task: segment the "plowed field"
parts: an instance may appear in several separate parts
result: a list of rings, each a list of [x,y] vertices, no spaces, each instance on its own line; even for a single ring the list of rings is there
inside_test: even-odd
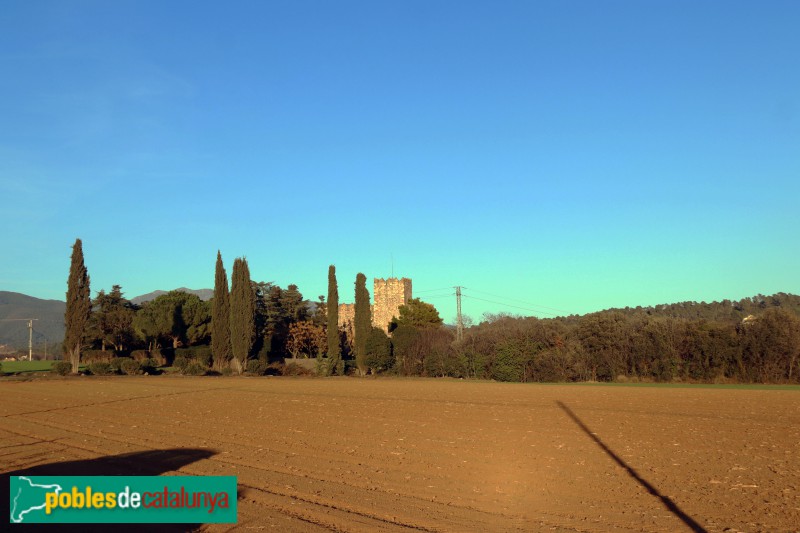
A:
[[[147,376],[137,377],[45,379],[22,382],[0,381],[0,472],[9,473],[49,465],[61,473],[83,474],[120,473],[139,474],[236,475],[240,484],[238,528],[245,530],[312,531],[781,531],[800,529],[800,390],[774,390],[506,384],[462,381],[381,379],[203,378]],[[232,526],[208,525],[206,531],[228,530]]]

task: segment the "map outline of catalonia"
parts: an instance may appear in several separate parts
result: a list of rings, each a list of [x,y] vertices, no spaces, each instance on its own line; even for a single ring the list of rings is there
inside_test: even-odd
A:
[[[46,507],[46,502],[43,502],[41,505],[32,507],[22,511],[17,512],[18,499],[23,494],[23,486],[20,484],[17,494],[14,498],[10,514],[10,518],[13,523],[22,523],[26,514],[36,510],[40,510]],[[18,482],[27,481],[31,488],[41,488],[54,490],[58,494],[63,490],[61,486],[56,484],[48,485],[42,485],[33,483],[29,478],[22,476],[18,476]],[[15,518],[15,512],[17,515]]]

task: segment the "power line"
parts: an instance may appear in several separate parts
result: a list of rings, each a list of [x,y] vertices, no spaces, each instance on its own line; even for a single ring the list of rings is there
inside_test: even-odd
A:
[[[495,301],[488,300],[481,298],[464,294],[462,294],[462,297],[485,302],[504,306],[527,311],[538,314],[543,314],[553,316],[559,316],[555,314],[528,308],[513,305]]]
[[[430,289],[421,291],[415,290],[414,291],[415,294],[432,292],[445,291],[449,291],[453,288],[451,287],[442,287],[444,288]]]
[[[510,298],[473,289],[468,289],[475,292],[489,296],[501,299],[515,302],[524,304],[533,307],[539,307],[545,309],[558,312],[568,313],[568,311],[561,309],[544,306],[537,304],[512,298]]]

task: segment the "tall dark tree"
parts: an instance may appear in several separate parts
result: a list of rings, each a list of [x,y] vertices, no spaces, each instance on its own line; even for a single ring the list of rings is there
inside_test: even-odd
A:
[[[90,281],[88,273],[85,266],[81,239],[76,239],[72,252],[66,297],[65,323],[64,352],[69,358],[72,365],[72,372],[77,373],[79,368],[81,351],[91,312]]]
[[[305,321],[308,317],[308,308],[302,294],[299,290],[297,284],[290,284],[282,294],[281,305],[287,312],[290,323]]]
[[[286,290],[270,282],[252,283],[256,304],[256,342],[255,346],[259,353],[259,358],[278,358],[287,357],[291,354],[287,346],[289,335],[289,329],[292,324],[305,321],[309,315],[308,309],[302,295],[295,284],[290,284]]]
[[[123,297],[120,285],[114,285],[110,293],[100,290],[93,302],[93,308],[90,320],[90,331],[94,343],[98,343],[104,352],[109,345],[115,350],[122,351],[136,339],[132,325],[137,307]]]
[[[371,322],[370,299],[369,293],[366,287],[366,276],[362,273],[358,273],[356,278],[355,287],[354,347],[357,368],[360,375],[365,375],[367,371],[367,342],[372,326]]]
[[[308,319],[312,321],[316,325],[322,327],[324,330],[327,326],[327,303],[324,295],[319,295],[317,301],[313,302],[309,302],[309,310]]]
[[[238,258],[234,260],[233,268],[230,299],[231,314],[230,321],[231,341],[234,369],[240,373],[244,370],[247,360],[250,356],[254,345],[255,337],[255,294],[251,282],[248,264],[245,258]]]
[[[337,279],[334,265],[330,265],[328,275],[327,323],[327,344],[328,366],[328,373],[332,373],[338,366],[341,359],[341,352],[340,337],[338,329],[338,307],[339,303]]]
[[[215,274],[214,296],[212,304],[212,351],[215,369],[221,370],[231,358],[231,310],[227,276],[220,253],[218,250]]]

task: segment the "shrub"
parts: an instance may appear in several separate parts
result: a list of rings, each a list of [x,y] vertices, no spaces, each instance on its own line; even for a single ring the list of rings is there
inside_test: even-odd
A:
[[[68,361],[57,361],[52,365],[51,371],[63,376],[70,374],[72,370],[72,364]]]
[[[161,350],[147,351],[149,350],[135,350],[131,353],[131,357],[135,360],[140,362],[144,366],[149,366],[156,368],[167,364],[167,360]]]
[[[523,355],[517,352],[513,346],[504,343],[493,359],[490,371],[491,378],[499,381],[516,382],[522,381],[524,369]]]
[[[109,350],[110,351],[96,350],[84,350],[81,355],[81,359],[84,364],[89,364],[97,362],[103,362],[110,363],[114,357],[114,352]]]
[[[440,350],[433,351],[425,358],[423,366],[425,375],[433,377],[456,377],[461,378],[467,376],[467,369],[464,360],[452,349]]]
[[[373,327],[370,331],[366,343],[366,350],[365,365],[371,369],[373,373],[383,372],[389,369],[393,366],[394,362],[392,355],[392,346],[389,338],[382,329]]]
[[[315,371],[318,376],[330,376],[332,373],[331,364],[331,360],[327,357],[317,357]]]
[[[144,360],[149,358],[149,352],[146,350],[135,350],[131,352],[131,357],[135,360],[140,362]]]
[[[285,365],[282,374],[285,376],[307,376],[314,375],[312,371],[294,363],[290,363]]]
[[[120,357],[115,357],[111,359],[110,363],[113,370],[117,373],[121,372],[122,362],[127,359],[129,359],[130,358]]]
[[[154,367],[160,367],[166,365],[171,358],[171,350],[163,349],[149,352],[149,359],[155,361]]]
[[[182,357],[188,360],[193,360],[207,367],[212,366],[212,356],[211,347],[206,345],[201,345],[197,346],[193,346],[184,348],[179,348],[174,351],[175,359]]]
[[[123,373],[127,375],[134,375],[142,373],[142,367],[139,362],[129,358],[121,358],[120,368],[119,370]]]
[[[198,376],[205,375],[208,369],[208,368],[204,366],[196,361],[192,361],[187,365],[181,373],[185,375],[194,376]]]
[[[89,372],[93,375],[103,376],[110,375],[115,373],[110,363],[98,361],[89,364],[87,368]]]
[[[156,373],[159,366],[161,366],[158,360],[152,358],[148,358],[139,362],[141,366],[142,373],[152,374]]]
[[[210,351],[207,353],[199,353],[195,354],[193,360],[199,363],[204,366],[209,367],[213,364],[213,359]]]
[[[178,371],[182,373],[191,362],[190,359],[182,355],[175,356],[175,359],[173,365]]]
[[[233,370],[230,367],[230,366],[225,365],[227,366],[222,367],[221,372],[222,376],[230,376],[233,374]]]
[[[265,374],[269,365],[264,361],[256,359],[247,361],[246,371],[248,374],[261,376]]]

